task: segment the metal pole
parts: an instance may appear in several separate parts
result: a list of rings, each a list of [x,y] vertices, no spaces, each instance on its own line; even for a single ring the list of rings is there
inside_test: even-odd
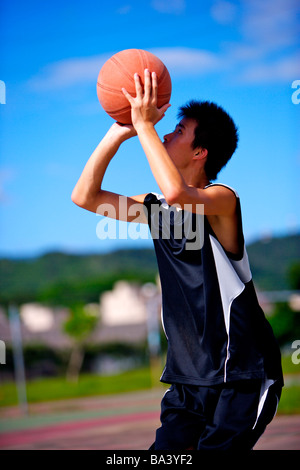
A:
[[[22,341],[21,326],[20,321],[20,317],[18,308],[14,305],[10,305],[8,309],[12,341],[14,366],[19,405],[21,410],[24,414],[28,414],[28,409],[26,387],[25,369],[24,364]]]
[[[160,335],[160,331],[158,315],[159,303],[159,298],[156,286],[151,283],[147,283],[142,287],[142,292],[145,299],[147,315],[147,333],[149,356],[150,362],[151,378],[152,386],[156,386],[158,377],[157,379],[156,375],[158,370],[159,364],[159,360],[161,352]]]

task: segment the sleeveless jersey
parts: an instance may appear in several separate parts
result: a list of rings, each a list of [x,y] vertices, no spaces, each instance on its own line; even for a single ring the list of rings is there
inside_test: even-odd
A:
[[[167,204],[163,196],[151,193],[146,196],[144,202],[157,259],[162,291],[162,322],[168,343],[166,365],[161,377],[162,382],[209,386],[239,380],[266,378],[272,382],[278,380],[283,384],[280,351],[272,330],[258,302],[253,283],[243,236],[240,202],[237,193],[227,186],[235,193],[237,201],[238,228],[241,251],[238,256],[227,253],[218,240],[205,216],[182,210],[178,210]]]

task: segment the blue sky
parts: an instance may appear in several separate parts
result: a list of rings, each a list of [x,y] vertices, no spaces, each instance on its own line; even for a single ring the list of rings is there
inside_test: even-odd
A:
[[[156,129],[161,137],[175,127],[178,107],[192,98],[215,101],[230,113],[239,127],[240,141],[238,150],[226,168],[220,173],[218,180],[236,188],[241,198],[245,236],[248,243],[262,236],[279,235],[294,232],[300,229],[299,200],[299,125],[300,105],[291,96],[298,91],[292,88],[292,82],[300,80],[299,11],[296,0],[251,0],[229,1],[164,0],[76,1],[38,1],[0,0],[0,78],[6,86],[6,104],[0,104],[0,255],[36,255],[53,249],[74,252],[99,252],[124,247],[152,246],[150,240],[99,240],[96,233],[99,217],[80,209],[71,202],[70,195],[86,161],[113,121],[102,109],[97,99],[96,82],[100,68],[111,55],[123,49],[134,48],[146,49],[158,55],[168,67],[172,80],[171,107]],[[128,195],[158,190],[137,138],[125,143],[109,167],[104,183],[106,189]]]

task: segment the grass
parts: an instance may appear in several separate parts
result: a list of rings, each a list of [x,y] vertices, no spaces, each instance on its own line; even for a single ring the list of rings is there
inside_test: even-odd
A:
[[[45,401],[100,395],[123,393],[138,390],[143,390],[151,388],[151,376],[149,367],[141,369],[137,369],[110,376],[100,376],[92,374],[82,374],[77,383],[67,381],[65,377],[44,378],[27,381],[26,386],[27,397],[28,403],[35,403]],[[14,405],[18,404],[17,390],[14,382],[4,382],[0,388],[0,407]]]
[[[282,395],[279,404],[278,409],[278,413],[283,414],[300,414],[300,364],[294,364],[291,359],[291,354],[287,354],[282,356],[282,366],[285,378],[285,385],[282,391]]]
[[[159,386],[160,366],[151,373],[150,368],[145,368],[137,369],[110,376],[102,376],[90,374],[82,374],[79,379],[78,383],[67,382],[65,377],[43,378],[28,381],[26,385],[27,397],[28,403],[33,403],[56,400],[89,396],[108,395],[133,391],[150,389],[152,385]],[[289,376],[284,387],[278,409],[278,413],[287,414],[300,413],[300,365],[293,364],[290,356],[284,356],[282,361],[284,374]],[[15,405],[18,403],[18,399],[16,387],[14,382],[6,382],[0,385],[0,407]]]
[[[286,374],[300,374],[300,364],[295,364],[292,362],[292,358],[291,354],[287,354],[282,356],[282,367],[285,375]]]
[[[283,388],[281,397],[278,408],[278,414],[300,414],[300,383],[293,385],[287,385]]]

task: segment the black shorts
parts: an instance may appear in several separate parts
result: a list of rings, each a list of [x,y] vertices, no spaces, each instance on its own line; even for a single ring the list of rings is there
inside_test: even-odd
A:
[[[161,426],[156,432],[156,440],[149,450],[173,450],[179,451],[191,449],[204,450],[251,450],[270,422],[276,414],[277,407],[281,392],[281,388],[276,384],[264,383],[260,380],[245,380],[245,381],[209,387],[177,384],[173,384],[163,397],[161,404]]]

